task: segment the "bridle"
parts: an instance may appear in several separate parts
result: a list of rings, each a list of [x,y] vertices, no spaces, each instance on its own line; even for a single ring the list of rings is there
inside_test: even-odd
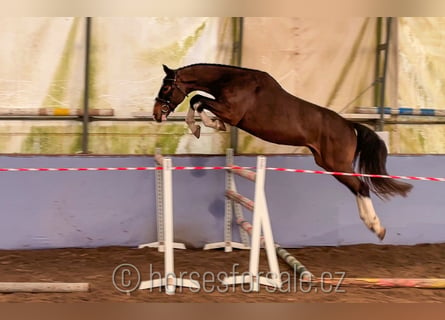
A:
[[[159,96],[155,98],[155,100],[161,103],[161,113],[164,114],[172,113],[176,107],[177,106],[173,106],[172,102],[170,100],[161,98]],[[174,78],[165,78],[164,81],[172,81],[172,87],[178,89],[184,96],[183,100],[184,99],[189,95],[182,89],[178,86],[177,81],[179,80],[176,74]],[[171,92],[170,96],[174,94]]]

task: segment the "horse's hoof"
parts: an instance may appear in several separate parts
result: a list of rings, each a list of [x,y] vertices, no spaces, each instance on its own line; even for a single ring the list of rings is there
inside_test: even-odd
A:
[[[382,228],[381,230],[377,235],[380,240],[383,240],[385,236],[386,232],[386,228]]]
[[[199,125],[198,124],[193,132],[194,136],[199,139],[200,137],[200,129],[201,129]]]

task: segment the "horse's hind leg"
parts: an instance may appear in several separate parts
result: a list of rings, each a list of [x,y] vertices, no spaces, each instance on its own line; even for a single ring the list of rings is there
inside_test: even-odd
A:
[[[377,236],[381,241],[385,237],[386,229],[381,225],[380,220],[376,213],[371,199],[368,185],[357,177],[351,176],[333,175],[336,179],[347,187],[356,197],[360,217],[366,226],[377,235]],[[329,171],[353,173],[352,165],[338,165],[332,166],[327,164],[317,153],[313,151],[314,157],[317,164]]]
[[[356,198],[360,216],[363,221],[367,227],[377,235],[380,240],[384,239],[386,233],[386,229],[382,226],[378,217],[374,209],[373,204],[369,196],[365,196],[357,195]]]
[[[380,220],[375,211],[372,201],[370,197],[369,187],[362,181],[357,177],[347,176],[343,176],[335,175],[335,178],[345,185],[355,194],[360,217],[364,223],[371,231],[375,233],[380,240],[383,240],[386,230],[381,224]],[[348,171],[342,170],[334,170],[341,172],[352,172],[352,170]]]

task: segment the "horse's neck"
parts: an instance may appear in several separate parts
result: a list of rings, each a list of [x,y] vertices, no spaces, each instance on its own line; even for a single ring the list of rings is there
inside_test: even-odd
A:
[[[220,80],[223,75],[228,73],[221,69],[204,66],[192,66],[194,67],[185,68],[181,70],[178,74],[181,80],[185,83],[187,87],[189,92],[198,90],[214,94],[214,84]]]

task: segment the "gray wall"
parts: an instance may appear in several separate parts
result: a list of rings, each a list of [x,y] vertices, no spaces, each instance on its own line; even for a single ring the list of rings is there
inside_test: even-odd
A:
[[[0,249],[21,249],[71,247],[93,247],[114,245],[135,246],[156,240],[155,175],[153,171],[87,172],[0,172],[1,201]],[[382,243],[364,226],[358,215],[355,199],[351,193],[331,176],[267,171],[266,192],[275,240],[285,247],[295,247],[319,245],[343,245],[363,243],[406,244],[445,242],[445,213],[445,182],[413,181],[414,189],[408,198],[395,198],[385,203],[374,197],[375,208],[387,230],[386,238]],[[174,171],[173,176],[175,241],[185,242],[189,247],[201,247],[207,243],[223,240],[224,195],[224,171]],[[154,166],[153,157],[28,156],[0,156],[0,167],[89,167]],[[445,156],[389,156],[388,167],[390,173],[403,175],[445,177]],[[270,167],[282,167],[306,169],[318,169],[311,156],[269,156],[266,163]],[[173,165],[202,166],[224,165],[225,159],[221,156],[203,157],[173,157]],[[253,183],[237,178],[238,190],[247,196],[253,196]],[[236,164],[250,166],[256,165],[256,157],[236,157]],[[244,211],[245,216],[251,219],[251,213]]]

